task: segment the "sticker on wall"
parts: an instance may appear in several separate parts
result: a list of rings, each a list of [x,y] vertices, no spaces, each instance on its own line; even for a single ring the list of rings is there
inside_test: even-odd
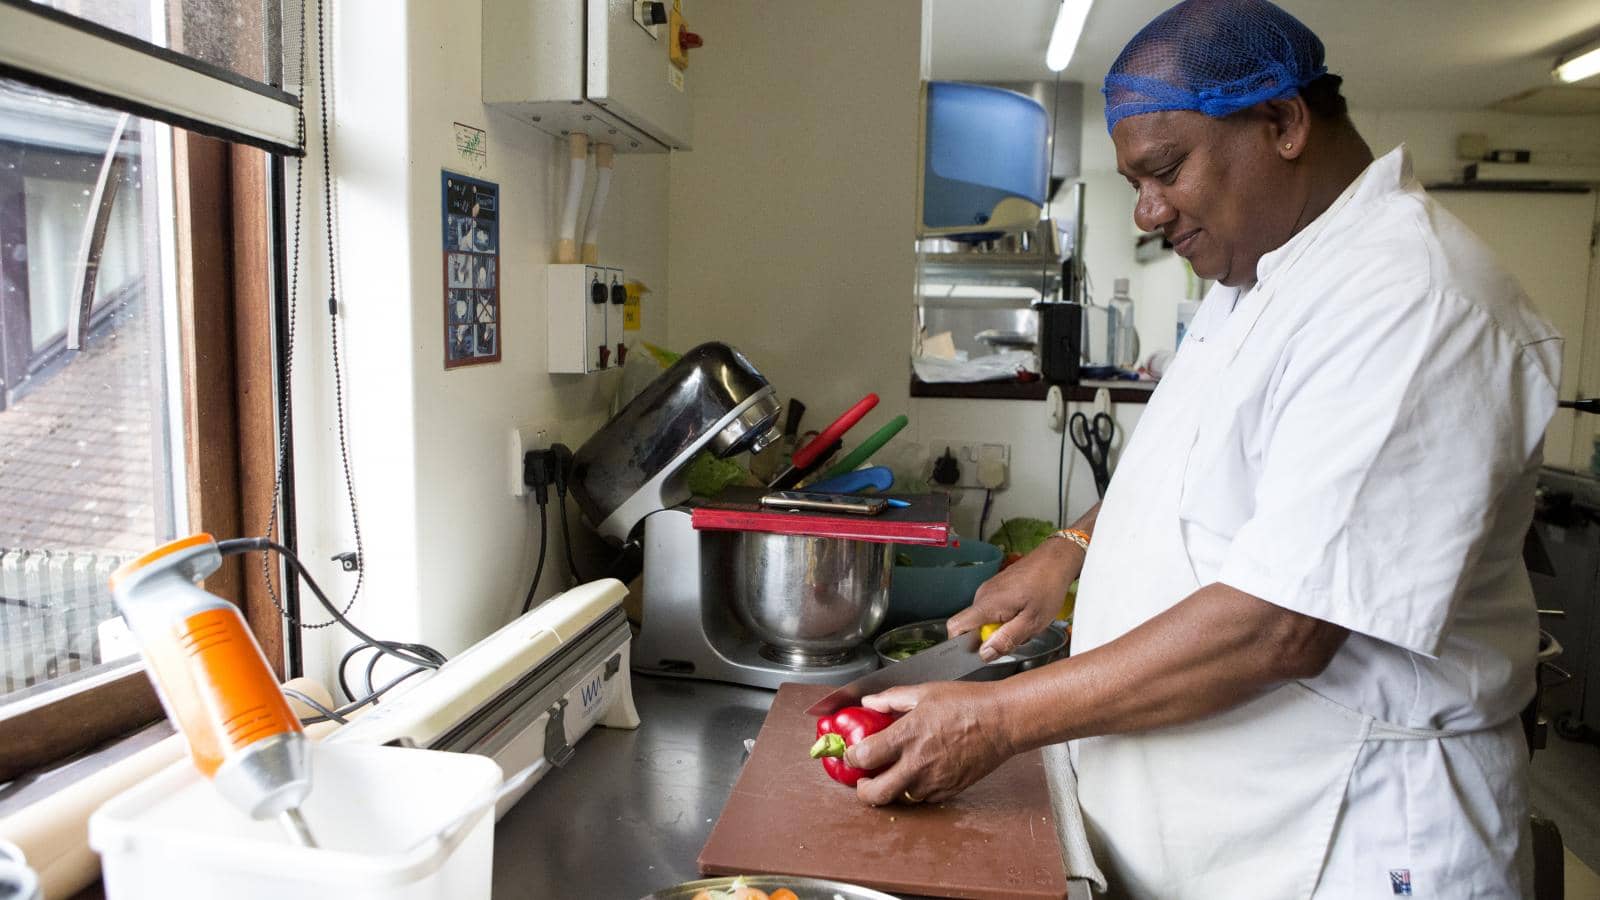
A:
[[[675,65],[669,62],[667,69],[667,80],[669,84],[679,92],[685,91],[685,73]]]
[[[487,144],[485,130],[457,122],[453,124],[455,145],[458,156],[467,166],[478,172],[485,171],[487,162]]]
[[[641,305],[642,295],[651,291],[641,281],[628,281],[625,285],[625,298],[623,326],[624,331],[640,331],[642,326],[642,314]]]
[[[498,188],[496,184],[444,170],[441,174],[442,198],[443,289],[445,369],[500,361],[501,357]]]

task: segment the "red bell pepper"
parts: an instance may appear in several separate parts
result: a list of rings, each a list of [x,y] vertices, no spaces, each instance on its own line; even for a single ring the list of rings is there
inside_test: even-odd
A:
[[[843,759],[846,749],[863,739],[888,727],[897,717],[862,707],[846,707],[829,716],[820,717],[817,722],[818,739],[808,752],[812,758],[819,759],[828,775],[842,784],[853,787],[862,777],[874,777],[884,769],[864,770],[847,765]]]

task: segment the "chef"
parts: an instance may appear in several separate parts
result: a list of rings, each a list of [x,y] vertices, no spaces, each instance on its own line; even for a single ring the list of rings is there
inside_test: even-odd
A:
[[[849,765],[887,769],[857,788],[867,803],[936,801],[957,794],[1017,752],[1070,740],[1082,810],[1097,859],[1121,896],[1164,898],[1518,897],[1532,895],[1525,742],[1517,715],[1533,693],[1537,617],[1521,550],[1559,376],[1560,340],[1482,243],[1421,189],[1403,145],[1376,159],[1352,124],[1319,39],[1291,15],[1263,0],[1188,0],[1161,14],[1131,40],[1105,78],[1106,120],[1142,231],[1160,231],[1200,275],[1216,281],[1126,448],[1103,504],[982,587],[972,607],[949,620],[952,634],[1003,621],[981,652],[1001,655],[1046,627],[1074,579],[1080,582],[1071,658],[997,683],[933,683],[891,689],[864,702],[904,717],[848,751]]]

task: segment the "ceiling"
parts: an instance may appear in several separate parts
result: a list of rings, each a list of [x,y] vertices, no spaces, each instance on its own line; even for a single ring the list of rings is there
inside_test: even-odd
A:
[[[1305,22],[1325,42],[1329,70],[1345,77],[1344,92],[1354,107],[1365,109],[1484,109],[1508,97],[1549,84],[1549,72],[1558,56],[1600,38],[1600,2],[1582,0],[1279,0],[1279,4]],[[991,81],[1052,79],[1042,63],[1059,0],[932,0],[932,72],[934,78]],[[1098,84],[1125,42],[1149,20],[1171,5],[1173,0],[1099,0],[1093,6],[1073,60],[1063,76],[1069,80]],[[1567,89],[1600,92],[1600,85]]]

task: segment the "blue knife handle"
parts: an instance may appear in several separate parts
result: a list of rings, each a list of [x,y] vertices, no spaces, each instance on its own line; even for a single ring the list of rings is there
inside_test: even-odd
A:
[[[880,491],[886,491],[893,485],[894,479],[890,469],[883,466],[874,466],[823,480],[806,486],[805,490],[819,493],[852,494],[871,488]]]

